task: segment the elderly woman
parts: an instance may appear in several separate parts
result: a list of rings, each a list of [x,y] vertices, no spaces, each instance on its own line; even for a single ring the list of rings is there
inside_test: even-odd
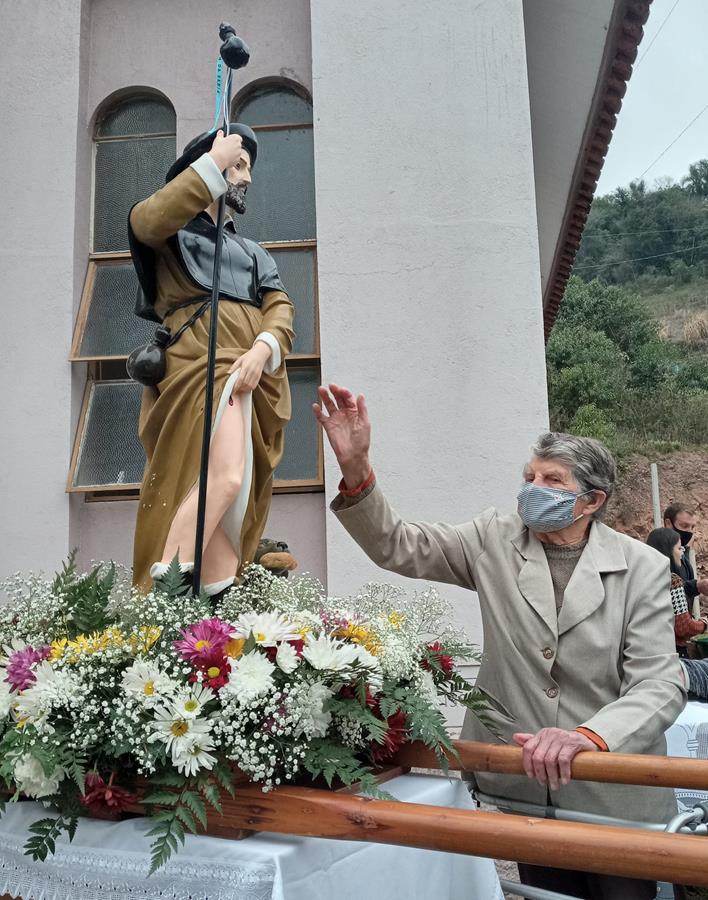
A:
[[[479,773],[473,777],[482,792],[499,797],[644,821],[667,822],[677,811],[671,790],[571,782],[571,761],[580,750],[665,754],[664,733],[685,705],[685,691],[675,648],[667,560],[648,546],[610,529],[599,520],[615,485],[615,463],[609,451],[596,440],[552,433],[541,436],[525,469],[516,514],[503,514],[492,507],[463,525],[406,523],[391,507],[376,482],[369,462],[370,428],[364,398],[332,384],[319,390],[321,404],[313,407],[338,460],[344,478],[332,507],[340,522],[375,563],[401,575],[458,585],[478,593],[484,628],[484,657],[476,683],[488,699],[494,732],[468,714],[463,730],[464,739],[521,744],[526,777]],[[654,898],[654,883],[520,865],[523,881],[583,897]]]

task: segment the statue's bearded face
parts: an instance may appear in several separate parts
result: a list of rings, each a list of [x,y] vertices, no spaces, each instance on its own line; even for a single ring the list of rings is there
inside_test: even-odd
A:
[[[246,211],[246,195],[248,186],[251,182],[251,166],[250,157],[247,151],[243,150],[237,165],[230,167],[226,174],[227,184],[227,189],[225,197],[225,203],[233,213],[243,215]]]

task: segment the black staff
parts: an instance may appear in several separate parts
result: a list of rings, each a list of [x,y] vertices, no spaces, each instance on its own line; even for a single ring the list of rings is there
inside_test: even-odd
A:
[[[221,194],[218,205],[217,227],[210,307],[211,314],[204,408],[204,422],[200,468],[193,579],[193,591],[196,595],[200,592],[210,446],[211,438],[215,362],[217,341],[220,268],[225,212],[225,194]],[[250,57],[248,46],[236,35],[235,28],[222,22],[219,29],[219,36],[223,43],[220,49],[220,55],[228,70],[223,99],[223,134],[229,135],[232,71],[246,66]]]

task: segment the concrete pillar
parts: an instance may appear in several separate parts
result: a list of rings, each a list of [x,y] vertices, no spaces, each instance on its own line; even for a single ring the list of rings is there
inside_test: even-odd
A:
[[[381,486],[406,518],[464,521],[491,504],[512,511],[530,442],[547,424],[547,411],[537,231],[522,6],[515,0],[441,0],[437,3],[311,1],[321,336],[323,376],[367,395],[373,426],[372,458]],[[368,562],[331,515],[327,524],[328,581],[332,593],[348,592],[365,580],[396,580]],[[481,640],[474,598],[459,594],[460,616]],[[330,453],[327,464],[327,498],[334,496],[339,478]]]

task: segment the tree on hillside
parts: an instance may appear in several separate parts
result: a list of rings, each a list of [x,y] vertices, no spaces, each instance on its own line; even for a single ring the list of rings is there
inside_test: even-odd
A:
[[[701,160],[691,166],[681,185],[664,180],[651,191],[641,179],[594,200],[573,271],[587,280],[597,277],[605,283],[625,284],[643,274],[662,273],[671,274],[678,264],[686,269],[682,277],[690,279],[694,270],[708,271],[708,160]]]
[[[617,450],[636,449],[652,441],[690,446],[708,443],[708,358],[688,355],[659,336],[657,323],[637,295],[619,286],[603,284],[598,280],[587,283],[577,276],[572,276],[547,346],[547,373],[551,421],[554,428],[594,436],[606,441]]]
[[[708,197],[708,160],[704,159],[689,166],[689,174],[682,180],[682,184],[690,195],[704,198]]]

